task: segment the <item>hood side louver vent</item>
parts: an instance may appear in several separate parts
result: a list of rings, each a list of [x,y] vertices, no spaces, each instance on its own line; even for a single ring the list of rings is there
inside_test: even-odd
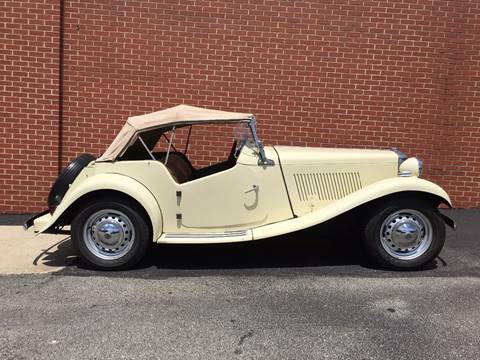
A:
[[[358,172],[339,172],[335,173],[299,173],[293,174],[300,201],[306,201],[317,198],[322,201],[336,200],[344,197],[362,188],[361,179]]]

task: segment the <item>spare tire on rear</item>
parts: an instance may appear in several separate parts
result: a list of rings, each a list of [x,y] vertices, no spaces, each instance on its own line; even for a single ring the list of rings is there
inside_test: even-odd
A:
[[[85,153],[80,155],[69,164],[68,166],[63,169],[52,186],[50,192],[48,196],[48,205],[49,209],[55,208],[61,201],[70,186],[83,169],[86,166],[92,161],[96,158],[90,154]]]

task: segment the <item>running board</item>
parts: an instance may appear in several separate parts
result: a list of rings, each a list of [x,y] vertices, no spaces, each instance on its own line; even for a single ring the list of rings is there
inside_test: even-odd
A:
[[[252,234],[252,230],[242,230],[238,231],[215,232],[197,233],[163,233],[160,237],[156,242],[159,243],[188,244],[215,243],[225,243],[246,241],[253,240]]]

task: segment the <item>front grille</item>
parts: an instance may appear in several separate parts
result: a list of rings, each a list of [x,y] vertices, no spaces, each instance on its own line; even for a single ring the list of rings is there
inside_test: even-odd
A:
[[[298,173],[293,175],[299,198],[300,201],[306,201],[317,198],[322,201],[335,200],[342,198],[362,188],[361,179],[358,172],[337,172],[335,173]]]

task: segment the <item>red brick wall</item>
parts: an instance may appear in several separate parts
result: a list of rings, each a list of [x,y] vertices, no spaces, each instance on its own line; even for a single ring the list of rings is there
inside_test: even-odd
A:
[[[480,100],[477,87],[480,82],[480,3],[476,1],[405,0],[371,1],[330,0],[326,1],[128,1],[65,1],[64,108],[63,164],[81,152],[101,154],[128,116],[149,112],[181,103],[257,114],[261,136],[267,144],[295,144],[317,146],[398,148],[425,161],[425,177],[446,188],[457,207],[478,207],[480,203]],[[58,121],[59,7],[55,1],[14,1],[0,7],[2,60],[0,91],[2,97],[0,155],[0,212],[27,212],[44,208],[46,195],[55,173],[58,159]]]
[[[18,1],[0,2],[0,155],[0,212],[30,212],[45,208],[45,198],[51,182],[57,172],[58,132],[59,14],[58,2],[44,1]]]

